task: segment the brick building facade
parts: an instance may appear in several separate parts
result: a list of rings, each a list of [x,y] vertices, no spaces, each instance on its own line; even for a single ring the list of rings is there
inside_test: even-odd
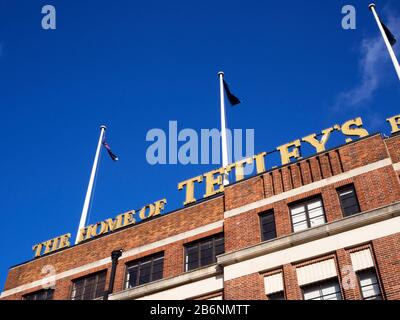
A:
[[[87,299],[102,298],[102,293],[109,285],[111,266],[110,252],[117,249],[123,250],[116,269],[114,289],[108,299],[333,299],[400,299],[400,134],[385,138],[377,134],[263,173],[226,187],[224,193],[175,211],[50,254],[10,268],[1,299]],[[56,273],[53,279],[42,272],[43,266],[51,266]],[[44,291],[42,283],[54,279],[55,287]]]

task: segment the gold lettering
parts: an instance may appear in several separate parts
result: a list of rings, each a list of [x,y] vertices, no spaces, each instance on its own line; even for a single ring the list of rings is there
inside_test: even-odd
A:
[[[91,225],[90,224],[87,228],[86,226],[86,235],[85,240],[87,240],[98,235],[97,232],[98,226],[101,226],[101,222],[98,222],[98,223]]]
[[[184,203],[183,204],[185,205],[196,202],[196,198],[194,196],[194,182],[196,182],[201,183],[203,180],[203,176],[198,176],[196,177],[195,177],[179,183],[178,186],[178,190],[182,190],[186,185],[186,198]]]
[[[155,210],[155,206],[152,204],[150,204],[145,206],[140,210],[139,215],[140,219],[145,219],[149,218],[154,215]],[[146,215],[146,211],[147,207],[149,210],[148,210],[149,212],[147,216]]]
[[[112,231],[128,225],[136,223],[135,219],[134,218],[135,210],[134,210],[120,214],[113,220],[112,225],[110,219],[107,219],[108,228]]]
[[[122,224],[122,216],[117,216],[115,220],[114,220],[110,218],[105,220],[101,222],[101,227],[99,233],[99,234],[103,234],[112,231],[117,228],[117,226]]]
[[[387,119],[385,120],[390,123],[391,127],[391,134],[393,134],[399,132],[400,132],[400,115],[397,115]]]
[[[84,240],[86,233],[86,228],[81,228],[79,231],[78,243]]]
[[[32,247],[32,251],[33,250],[35,254],[34,257],[39,257],[41,255],[42,247],[43,247],[42,243],[38,244],[37,244]]]
[[[60,240],[59,243],[58,249],[62,249],[63,248],[68,247],[70,246],[70,242],[69,240],[71,236],[71,235],[72,234],[68,233],[66,234],[65,234],[59,237]]]
[[[267,153],[266,152],[262,152],[262,153],[255,155],[254,158],[256,163],[256,167],[257,173],[258,174],[262,173],[266,171],[265,164],[265,159],[264,159]]]
[[[330,127],[332,128],[328,128],[322,131],[322,136],[320,141],[319,142],[317,138],[316,140],[316,134],[312,134],[302,138],[302,141],[308,142],[310,144],[315,148],[317,153],[322,152],[326,150],[325,147],[328,140],[331,134],[334,130],[334,127]]]
[[[133,210],[129,212],[123,214],[124,219],[123,220],[123,226],[126,226],[131,224],[135,224],[136,222],[135,217],[134,219],[135,210]]]
[[[343,124],[341,129],[343,134],[347,136],[357,136],[360,138],[365,137],[369,135],[368,131],[365,129],[361,128],[363,124],[362,120],[359,116],[358,118],[351,120],[348,121]],[[348,138],[344,141],[347,143],[351,142],[353,140],[350,138]],[[352,128],[352,126],[356,126],[358,128]]]
[[[246,164],[250,164],[254,161],[253,160],[252,158],[247,158],[236,162],[236,163],[227,166],[226,172],[230,172],[232,168],[235,168],[235,172],[236,182],[244,179],[244,167]]]
[[[52,252],[58,249],[59,237],[57,237],[53,239],[53,243],[50,251]]]
[[[167,203],[167,199],[162,199],[160,200],[159,200],[154,203],[155,209],[154,216],[160,214],[163,209],[164,211],[165,204]]]
[[[46,254],[50,252],[53,241],[53,239],[43,242],[44,248],[45,249],[43,253],[44,254]]]
[[[215,170],[214,170],[204,174],[204,175],[206,182],[206,192],[204,196],[204,197],[208,197],[224,191],[224,188],[222,176],[227,170],[228,172],[228,167],[225,171],[225,168],[220,168]],[[215,189],[216,185],[220,187],[216,190]],[[217,174],[218,174],[217,178],[215,178],[216,173]]]
[[[283,145],[276,148],[280,151],[282,165],[288,164],[290,162],[291,158],[299,159],[300,157],[299,149],[300,145],[300,140],[298,139],[294,141]],[[290,151],[289,152],[289,148],[294,148]]]

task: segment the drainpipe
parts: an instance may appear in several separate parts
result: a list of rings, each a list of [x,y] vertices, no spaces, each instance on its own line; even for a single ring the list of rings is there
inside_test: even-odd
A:
[[[112,251],[111,255],[112,263],[111,274],[110,279],[109,286],[108,290],[105,291],[103,298],[103,300],[108,300],[108,297],[113,291],[115,279],[116,269],[118,263],[118,259],[121,257],[122,253],[122,249],[118,249],[120,250],[116,250]]]

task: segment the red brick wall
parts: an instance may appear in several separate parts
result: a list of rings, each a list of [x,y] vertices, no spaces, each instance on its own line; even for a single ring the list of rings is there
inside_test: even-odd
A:
[[[264,198],[263,184],[263,180],[262,175],[233,185],[226,188],[224,195],[225,206],[225,210],[230,210],[234,208],[260,200]]]
[[[126,250],[147,244],[217,221],[223,220],[224,209],[229,210],[303,186],[386,158],[391,155],[393,162],[400,162],[400,135],[387,139],[383,139],[376,135],[339,148],[263,174],[227,187],[223,196],[205,202],[126,229],[54,254],[40,258],[10,270],[4,290],[13,288],[42,278],[41,269],[44,265],[53,265],[58,273],[109,257],[112,250],[122,248]],[[274,210],[278,238],[292,233],[290,215],[288,207],[292,202],[316,195],[322,195],[327,221],[331,222],[342,218],[341,210],[336,188],[349,183],[354,183],[362,212],[400,201],[400,185],[398,176],[390,165],[362,175],[286,199],[225,219],[224,227],[203,234],[120,260],[117,269],[115,291],[120,291],[123,287],[126,263],[153,253],[164,251],[164,277],[176,276],[184,272],[183,255],[183,244],[213,234],[224,231],[226,252],[232,252],[261,242],[259,214],[270,209]],[[398,278],[400,265],[398,253],[399,234],[395,236],[374,240],[373,245],[386,294],[389,299],[400,299],[400,282]],[[265,299],[262,276],[257,273],[225,282],[225,299]],[[295,266],[287,265],[282,266],[285,281],[285,291],[288,299],[301,299],[301,292],[296,281]],[[109,265],[57,281],[56,299],[68,299],[72,280],[85,274],[108,268],[107,278],[111,270]],[[335,252],[339,266],[349,263],[349,253],[344,249]],[[359,299],[359,292],[345,292],[345,297],[349,299]],[[40,288],[35,288],[6,298],[20,299],[22,295]]]
[[[391,158],[394,163],[400,162],[400,135],[398,134],[385,140],[386,146]]]
[[[379,274],[383,285],[385,294],[387,299],[392,300],[400,300],[400,233],[399,233],[372,241],[375,257],[378,267]]]
[[[350,183],[354,184],[362,212],[400,201],[400,187],[399,180],[392,166],[387,166],[349,179],[304,193],[230,218],[225,219],[225,230],[226,252],[235,251],[255,244],[261,241],[260,233],[259,214],[268,209],[274,209],[277,233],[278,237],[292,233],[290,214],[288,206],[293,202],[313,196],[322,196],[327,221],[331,222],[343,218],[336,188]],[[265,198],[274,195],[293,189],[293,186],[300,186],[331,177],[333,173],[342,173],[342,168],[346,171],[384,159],[389,156],[384,141],[381,137],[377,135],[340,148],[300,162],[281,169],[277,169],[263,175]],[[247,198],[242,198],[239,194],[245,190],[255,190],[251,203],[260,198],[260,177],[255,177],[239,184],[241,188],[227,187],[225,194],[225,205],[228,210],[248,204]],[[229,199],[235,199],[234,203]]]
[[[227,281],[225,281],[224,286],[224,299],[229,300],[261,300],[266,299],[264,292],[265,292],[264,285],[263,277],[258,273],[254,273],[245,276]]]
[[[63,251],[34,260],[28,263],[12,269],[9,272],[4,290],[16,287],[43,278],[41,271],[42,267],[46,265],[52,265],[58,273],[78,267],[91,262],[110,257],[111,252],[116,249],[121,249],[127,250],[154,242],[223,219],[223,198],[221,197],[190,207],[184,210],[143,223],[92,241],[87,242]],[[167,256],[174,262],[166,261],[166,275],[177,275],[183,271],[183,255],[182,243],[177,243],[166,247],[168,253],[173,253]],[[118,265],[117,277],[122,274],[123,262]],[[115,289],[122,287],[122,281],[119,276]],[[157,252],[164,248],[160,248],[145,253],[141,256]],[[16,296],[20,297],[24,292]]]

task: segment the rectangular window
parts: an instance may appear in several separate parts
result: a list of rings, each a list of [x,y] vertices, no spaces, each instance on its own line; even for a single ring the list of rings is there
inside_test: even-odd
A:
[[[160,253],[147,257],[131,262],[127,264],[126,272],[126,276],[125,289],[131,288],[140,285],[161,279],[163,278],[164,253]]]
[[[41,290],[28,294],[24,296],[23,297],[24,300],[52,300],[53,298],[54,290],[52,289],[44,289],[46,290]]]
[[[338,189],[337,191],[339,196],[340,201],[343,214],[344,217],[349,216],[360,212],[360,209],[355,190],[353,185],[349,185]]]
[[[276,228],[275,224],[274,213],[273,211],[269,211],[269,212],[261,214],[260,216],[260,220],[262,237],[262,241],[265,241],[270,240],[276,238]]]
[[[106,270],[98,273],[87,276],[73,281],[73,286],[71,294],[71,300],[90,300],[98,298],[103,296],[105,290]]]
[[[372,268],[370,269],[369,269],[357,272],[361,291],[363,299],[366,300],[382,300],[382,296],[377,277],[374,269]]]
[[[215,236],[192,243],[185,246],[185,267],[186,271],[187,271],[202,267],[212,264],[216,262],[216,256],[224,253],[224,238],[223,233],[219,235]]]
[[[325,215],[323,206],[321,198],[315,198],[310,200],[297,204],[291,206],[290,208],[293,230],[295,232],[303,230],[326,223]]]
[[[284,291],[279,291],[281,292],[270,293],[272,294],[267,295],[268,300],[285,300]]]
[[[342,300],[342,297],[339,284],[336,279],[333,279],[321,282],[312,284],[302,287],[303,294],[304,300]]]

